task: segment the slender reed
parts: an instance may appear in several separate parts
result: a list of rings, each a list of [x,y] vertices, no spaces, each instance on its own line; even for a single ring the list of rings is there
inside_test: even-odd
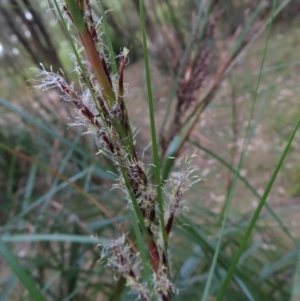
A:
[[[103,154],[114,163],[119,173],[119,180],[114,186],[123,190],[132,210],[134,211],[133,224],[138,226],[134,227],[140,255],[128,246],[124,236],[111,243],[103,248],[102,257],[109,257],[108,263],[117,271],[124,276],[128,284],[141,300],[170,300],[172,292],[176,292],[176,288],[171,281],[168,263],[168,253],[166,241],[169,237],[174,221],[175,214],[180,210],[183,194],[192,184],[199,181],[198,177],[190,177],[194,171],[188,158],[182,165],[182,171],[177,179],[169,179],[162,189],[166,197],[162,202],[160,177],[158,163],[152,101],[149,99],[149,108],[152,118],[152,141],[154,153],[154,162],[156,170],[156,182],[153,182],[148,166],[140,159],[134,144],[133,134],[124,99],[126,95],[126,88],[124,84],[124,69],[128,59],[128,51],[125,47],[119,55],[118,74],[111,73],[110,59],[105,56],[104,47],[99,29],[101,22],[93,12],[89,0],[83,0],[77,1],[67,0],[60,2],[54,0],[54,4],[72,45],[74,52],[73,60],[75,64],[75,70],[81,87],[81,91],[76,90],[74,84],[69,84],[63,75],[47,72],[44,68],[38,73],[43,79],[38,88],[46,89],[55,87],[60,89],[65,100],[73,103],[79,112],[75,125],[83,125],[87,127],[89,132],[95,136],[96,144],[99,150],[98,154]],[[68,30],[69,25],[74,25],[80,40],[76,46]],[[144,247],[140,240],[140,231],[148,247],[148,255],[145,256]],[[79,45],[84,48],[85,54],[78,54]],[[141,20],[143,20],[143,8],[141,4]],[[141,278],[142,268],[146,279]],[[144,34],[144,46],[146,42]],[[151,271],[148,266],[150,262]]]

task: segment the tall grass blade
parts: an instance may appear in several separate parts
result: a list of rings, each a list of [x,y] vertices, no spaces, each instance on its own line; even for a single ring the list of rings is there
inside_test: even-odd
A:
[[[227,74],[230,73],[233,67],[237,62],[240,58],[240,57],[250,46],[264,31],[273,21],[276,16],[284,9],[291,0],[284,0],[278,7],[275,11],[273,11],[271,15],[260,28],[258,31],[243,49],[233,60],[226,69],[223,76],[226,77]],[[187,117],[187,120],[191,120],[189,119],[194,118],[197,116],[202,112],[203,101],[201,101],[195,108],[193,112]],[[205,99],[209,95],[206,95],[202,98]],[[259,73],[260,74],[261,72],[261,68],[260,66]]]
[[[195,243],[199,245],[204,253],[207,261],[211,262],[216,246],[216,241],[211,241],[205,233],[200,229],[198,225],[192,224],[190,220],[186,217],[182,217],[178,220],[183,224],[190,224],[189,227],[176,228],[176,232],[184,237],[190,239],[191,243]],[[250,290],[250,286],[256,289],[251,291],[251,295],[255,296],[259,290],[247,275],[252,274],[255,272],[249,268],[251,267],[244,266],[242,267],[237,267],[235,272],[234,277],[235,282],[239,285],[242,290],[248,293]],[[231,261],[222,250],[220,250],[217,261],[219,268],[218,270],[223,269],[226,271],[230,267]]]
[[[264,266],[260,274],[258,281],[263,283],[265,281],[273,274],[276,273],[280,273],[284,267],[287,267],[294,263],[297,256],[298,250],[296,249],[291,250],[291,251],[284,255],[276,261],[271,263]]]
[[[214,271],[217,260],[218,254],[220,250],[221,243],[225,228],[226,223],[228,216],[233,193],[235,189],[237,181],[237,174],[235,174],[232,184],[226,198],[224,206],[224,214],[221,228],[217,245],[212,264],[210,270],[208,278],[201,301],[206,301],[208,297]],[[239,172],[240,168],[241,168],[243,159],[247,144],[246,141],[247,141],[250,129],[252,117],[253,115],[258,93],[258,89],[262,74],[260,71],[257,82],[255,92],[254,98],[252,104],[246,132],[244,140],[243,146],[238,165],[237,171]],[[262,59],[261,63],[260,70],[262,70],[266,55],[269,40],[272,26],[272,22],[271,21],[266,41]],[[272,14],[271,20],[273,21],[273,16],[275,9],[277,1],[273,1]]]
[[[156,186],[158,207],[159,209],[159,214],[160,226],[164,244],[164,249],[166,249],[166,235],[164,223],[164,205],[162,195],[162,191],[160,175],[160,167],[156,134],[154,111],[153,99],[152,95],[151,80],[149,62],[149,58],[147,46],[146,32],[144,10],[144,0],[139,0],[140,10],[140,19],[142,31],[143,44],[144,60],[146,77],[147,83],[148,101],[150,120],[151,129],[152,149],[153,160]]]
[[[24,194],[24,198],[22,202],[22,205],[23,209],[27,207],[29,205],[29,201],[31,197],[35,184],[36,173],[37,171],[37,165],[32,163],[26,185]]]
[[[110,36],[108,24],[105,11],[104,12],[103,0],[100,0],[99,2],[101,14],[103,19],[104,28],[105,36],[109,51],[110,55],[110,61],[113,73],[116,74],[118,74],[118,70],[115,57],[113,48],[112,43],[111,36]]]
[[[151,292],[153,289],[153,284],[151,280],[151,270],[149,264],[149,259],[147,254],[145,245],[143,239],[142,234],[140,230],[139,226],[135,218],[136,217],[133,212],[134,211],[130,211],[132,219],[132,222],[136,236],[138,247],[138,249],[140,253],[143,266],[144,270],[144,273],[147,283],[148,288]],[[137,208],[138,212],[140,212],[139,208]]]
[[[300,285],[299,287],[300,279],[300,245],[298,245],[297,253],[297,262],[294,277],[294,283],[292,288],[291,299],[290,301],[296,301],[300,300]]]
[[[245,185],[253,194],[259,201],[261,198],[261,196],[254,187],[250,184],[248,180],[244,177],[235,169],[228,163],[223,159],[215,153],[201,145],[198,142],[194,141],[190,141],[191,144],[202,150],[209,155],[214,158],[220,163],[224,166],[240,179]],[[283,231],[285,232],[288,237],[292,240],[295,245],[297,245],[297,241],[290,232],[290,230],[285,226],[283,222],[273,209],[272,209],[268,203],[265,204],[266,208],[270,214],[278,223]]]
[[[10,235],[2,236],[2,240],[3,242],[18,243],[26,241],[37,242],[47,241],[60,242],[82,243],[83,244],[91,244],[95,245],[99,243],[103,243],[103,244],[108,242],[108,240],[104,238],[94,237],[90,237],[82,235],[68,234],[26,234],[22,235]]]
[[[8,283],[6,285],[5,289],[2,289],[0,297],[0,301],[7,301],[9,297],[12,290],[14,289],[18,282],[18,278],[14,275],[10,277],[9,276],[9,281],[7,281]],[[3,283],[3,281],[1,284],[2,287]]]
[[[68,163],[73,153],[74,149],[78,142],[81,136],[79,133],[78,133],[74,140],[71,148],[70,146],[64,158],[62,158],[58,171],[59,174],[62,174]],[[42,217],[44,213],[47,209],[51,199],[51,196],[49,199],[44,202],[40,210],[39,209],[39,213],[37,216],[35,225],[38,229],[38,225],[42,220],[43,219]],[[52,184],[49,190],[50,191],[55,188],[58,184],[60,179],[58,178],[60,177],[55,177],[52,182]]]
[[[29,292],[34,301],[46,301],[46,300],[37,288],[34,283],[30,276],[26,273],[22,267],[7,248],[3,242],[1,238],[0,239],[0,253],[3,257],[26,288]]]
[[[58,185],[37,199],[27,207],[23,209],[23,210],[13,217],[13,219],[8,222],[5,227],[9,226],[29,213],[38,206],[39,206],[49,199],[49,198],[70,185],[72,183],[90,173],[92,169],[92,167],[78,173],[69,179],[68,182],[64,182]]]
[[[88,277],[87,278],[84,282],[83,284],[77,286],[67,297],[62,300],[63,301],[69,301],[74,300],[74,297],[83,289],[90,283],[92,276]]]
[[[265,22],[251,40],[244,48],[243,52],[239,53],[236,57],[231,63],[228,68],[225,74],[225,75],[229,73],[238,60],[240,60],[241,55],[249,48],[252,44],[264,31],[273,21],[273,19],[279,15],[282,11],[292,0],[286,0],[282,2],[278,7],[272,14]],[[257,75],[261,73],[261,68],[257,73]]]
[[[232,276],[242,254],[254,227],[261,211],[266,201],[268,195],[273,185],[279,171],[285,158],[300,124],[300,118],[296,125],[280,158],[273,173],[262,197],[260,201],[248,227],[238,249],[233,259],[230,267],[228,271],[225,279],[218,293],[216,301],[221,301],[231,280]]]
[[[16,107],[6,100],[0,97],[0,104],[15,113],[23,119],[27,121],[37,127],[41,130],[48,134],[52,137],[57,139],[65,145],[69,147],[73,147],[73,142],[69,140],[58,134],[56,129],[53,129],[46,126],[41,122],[21,109]],[[92,157],[85,151],[83,149],[76,145],[75,147],[74,145],[74,149],[78,153],[84,156],[89,156],[91,161],[93,162],[98,169],[98,176],[100,176],[104,179],[109,180],[115,179],[114,178],[111,173],[107,172],[108,168],[97,161]]]

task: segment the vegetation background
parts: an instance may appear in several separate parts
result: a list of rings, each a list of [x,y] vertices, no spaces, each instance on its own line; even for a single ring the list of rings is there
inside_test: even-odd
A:
[[[168,142],[186,126],[183,118],[195,110],[194,104],[205,100],[207,93],[211,96],[203,108],[178,155],[184,157],[196,153],[193,163],[203,180],[191,188],[185,196],[185,209],[178,217],[170,239],[171,278],[178,290],[171,300],[257,300],[300,301],[300,157],[300,135],[298,130],[287,154],[286,146],[300,116],[299,55],[299,1],[241,1],[145,0],[145,20],[149,52],[156,127],[162,153],[167,153]],[[100,261],[101,249],[98,245],[121,236],[116,223],[134,240],[127,204],[120,192],[110,189],[115,182],[115,167],[103,157],[97,156],[93,136],[82,135],[83,127],[67,127],[76,115],[72,107],[62,100],[59,91],[39,91],[32,89],[36,83],[36,68],[52,69],[56,72],[62,69],[70,82],[76,78],[70,56],[72,49],[60,22],[47,1],[27,0],[1,0],[0,5],[0,115],[0,255],[0,300],[40,300],[40,292],[46,300],[135,300],[137,296],[130,292],[123,279]],[[136,138],[137,150],[145,156],[146,162],[151,163],[151,150],[147,147],[151,140],[149,115],[146,109],[148,100],[139,12],[139,1],[133,0],[103,1],[114,51],[117,55],[125,46],[130,49],[130,63],[125,69],[125,80],[128,84],[126,103],[132,126],[140,130]],[[231,267],[248,230],[253,232],[232,272]],[[286,155],[275,181],[274,171],[278,160]],[[211,95],[209,89],[224,67],[224,71]],[[227,289],[223,289],[224,280],[231,273],[232,278]],[[256,221],[252,219],[259,205],[264,206]],[[99,3],[91,1],[96,14],[101,15]],[[180,172],[179,165],[174,165],[170,175]],[[36,295],[28,294],[28,287],[37,288]],[[204,11],[210,2],[213,8]],[[188,78],[188,90],[184,85]],[[193,99],[187,106],[187,99]]]

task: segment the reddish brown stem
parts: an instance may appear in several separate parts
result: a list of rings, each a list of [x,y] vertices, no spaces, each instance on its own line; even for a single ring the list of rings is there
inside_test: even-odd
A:
[[[149,251],[151,264],[154,271],[156,274],[159,270],[160,260],[157,247],[155,243],[151,238],[148,242],[147,241]]]
[[[91,64],[96,77],[102,89],[103,96],[107,103],[110,108],[114,105],[115,101],[115,98],[114,93],[112,89],[110,80],[107,75],[107,70],[106,72],[105,67],[100,57],[90,34],[86,27],[85,29],[82,30],[78,32],[88,57],[89,61]]]

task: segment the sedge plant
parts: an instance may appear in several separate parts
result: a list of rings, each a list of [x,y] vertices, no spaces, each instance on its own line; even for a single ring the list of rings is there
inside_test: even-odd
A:
[[[285,227],[266,202],[267,196],[298,127],[298,123],[263,194],[259,194],[241,174],[239,167],[235,168],[213,152],[193,141],[193,146],[201,149],[228,168],[233,176],[240,179],[258,200],[259,204],[251,220],[252,210],[242,214],[239,221],[233,225],[231,220],[213,212],[213,208],[203,206],[194,201],[193,207],[201,206],[201,212],[196,213],[194,222],[193,209],[188,218],[183,216],[176,221],[189,226],[173,227],[176,214],[183,205],[183,194],[197,178],[193,178],[190,160],[176,160],[195,123],[235,61],[240,50],[233,51],[221,68],[204,98],[196,98],[203,73],[209,64],[205,58],[208,53],[194,37],[199,27],[199,36],[209,36],[208,16],[212,1],[200,1],[207,4],[203,19],[200,13],[205,7],[199,7],[199,14],[195,23],[195,32],[191,32],[191,45],[200,50],[196,56],[192,55],[177,71],[186,76],[176,85],[178,100],[176,113],[185,113],[188,119],[182,118],[180,126],[176,127],[177,117],[171,122],[169,130],[161,139],[161,150],[164,160],[158,163],[150,79],[148,75],[150,117],[152,134],[153,164],[147,166],[135,143],[136,134],[131,126],[126,107],[128,97],[123,79],[125,66],[128,62],[128,52],[127,48],[115,59],[108,34],[102,41],[102,29],[106,31],[107,24],[104,9],[100,0],[100,10],[103,16],[100,20],[93,14],[89,1],[78,1],[53,2],[71,43],[78,82],[73,84],[68,82],[68,74],[47,72],[44,68],[39,72],[44,81],[39,85],[43,90],[53,87],[59,89],[70,108],[75,107],[79,113],[74,125],[82,125],[88,128],[87,132],[94,136],[98,149],[98,156],[91,156],[75,144],[84,139],[80,136],[81,126],[77,138],[68,140],[49,127],[50,123],[41,123],[10,103],[0,98],[0,104],[67,145],[68,151],[63,159],[58,160],[60,166],[57,171],[46,166],[29,154],[0,143],[0,147],[13,156],[6,193],[22,205],[21,211],[6,223],[1,233],[13,233],[23,227],[24,222],[34,218],[35,234],[5,235],[0,239],[0,252],[35,300],[45,300],[35,288],[36,283],[47,300],[96,300],[103,292],[109,300],[131,300],[135,298],[124,296],[124,283],[143,300],[210,300],[211,296],[217,296],[218,300],[287,300],[291,273],[299,248],[294,234]],[[83,181],[84,189],[76,181],[90,177],[94,161],[98,164],[104,154],[116,166],[119,178],[114,187],[123,189],[129,204],[128,210],[134,232],[127,234],[117,223],[125,219],[121,216],[110,215],[105,209],[101,194],[108,187],[95,184],[96,192],[88,187],[88,181]],[[75,206],[92,201],[106,216],[108,220],[103,220],[93,207],[87,208],[103,229],[106,223],[113,225],[122,236],[109,243],[104,239],[88,238],[94,233],[101,234],[100,226],[86,229],[82,212],[70,215],[71,219],[67,221],[69,215],[67,206],[62,212],[47,210],[50,198],[67,185],[76,191],[76,197],[63,189],[61,195]],[[251,232],[258,226],[261,235],[267,232],[259,226],[265,217],[274,217],[296,247],[287,253],[286,247],[274,252],[264,250],[261,243],[250,239]],[[15,157],[31,164],[23,202],[14,196],[12,186],[16,161]],[[35,240],[39,247],[38,254],[33,252],[32,258],[21,259],[22,265],[18,264],[4,244]],[[33,188],[41,174],[37,174],[37,169],[43,169],[55,178],[49,191],[31,203]],[[73,152],[85,158],[75,174],[72,168],[71,177],[62,176],[70,158],[76,159]],[[173,259],[168,248],[171,230],[187,248],[172,249]],[[180,163],[181,169],[177,178],[166,180],[175,161]],[[41,229],[45,211],[53,218],[47,229]],[[104,261],[113,268],[117,279],[116,283],[111,284],[110,275]],[[298,300],[297,280],[299,272],[295,271],[293,300]],[[214,225],[216,221],[223,219],[224,226],[216,236]],[[255,28],[247,38],[252,40],[263,29],[263,25]],[[238,46],[249,45],[245,35],[242,31]],[[101,242],[101,264],[95,265],[100,255],[94,246]],[[93,258],[88,263],[82,261],[84,253]],[[184,261],[179,268],[176,260],[178,253]],[[272,15],[276,14],[290,1],[286,0]],[[258,217],[264,205],[269,212]],[[145,33],[143,37],[144,52],[147,52]],[[149,74],[149,64],[146,56],[146,72]],[[69,28],[75,29],[78,34],[70,34]],[[16,282],[13,276],[8,279],[12,285]],[[141,19],[143,25],[144,15],[141,8]],[[111,180],[107,173],[103,180]],[[52,271],[51,277],[42,277]],[[31,212],[29,219],[22,218]],[[30,273],[35,283],[29,281]],[[189,115],[191,108],[198,108]],[[186,57],[189,58],[190,51],[186,51]],[[171,294],[179,291],[178,297]],[[3,292],[0,299],[6,299]],[[270,24],[267,18],[264,25]],[[159,172],[158,165],[164,168]],[[230,206],[226,200],[226,209]],[[46,187],[44,181],[40,186]],[[104,276],[100,281],[98,275]],[[176,272],[173,276],[172,267]],[[113,200],[109,203],[114,206]]]
[[[193,175],[194,171],[191,162],[191,158],[180,161],[181,171],[177,177],[161,182],[160,175],[157,145],[155,133],[154,112],[151,94],[151,84],[148,75],[149,106],[152,137],[153,163],[148,167],[141,159],[142,155],[137,152],[135,145],[135,133],[131,125],[125,103],[126,93],[126,86],[124,82],[124,69],[128,61],[128,49],[124,48],[118,56],[118,71],[114,63],[113,52],[107,53],[107,49],[102,40],[101,27],[102,20],[94,14],[89,0],[71,1],[73,0],[60,1],[54,0],[54,6],[71,42],[74,52],[72,56],[74,63],[80,89],[76,89],[74,84],[67,81],[63,72],[59,73],[49,72],[43,68],[39,71],[42,81],[37,87],[43,89],[56,88],[60,90],[65,101],[73,103],[79,114],[74,125],[82,125],[87,127],[87,132],[94,135],[99,155],[105,156],[114,163],[118,172],[118,179],[113,188],[119,188],[123,191],[128,202],[137,241],[137,249],[128,243],[124,235],[109,244],[104,246],[102,250],[102,258],[106,258],[108,263],[114,270],[125,278],[128,286],[139,296],[140,300],[170,300],[172,294],[177,291],[175,286],[172,282],[168,249],[168,241],[174,222],[175,215],[182,207],[183,193],[201,179]],[[75,28],[78,36],[78,41],[72,37],[69,30],[71,26]],[[146,54],[146,71],[149,76],[149,65]],[[141,15],[143,21],[143,1],[140,1]],[[143,39],[146,53],[145,29]]]

